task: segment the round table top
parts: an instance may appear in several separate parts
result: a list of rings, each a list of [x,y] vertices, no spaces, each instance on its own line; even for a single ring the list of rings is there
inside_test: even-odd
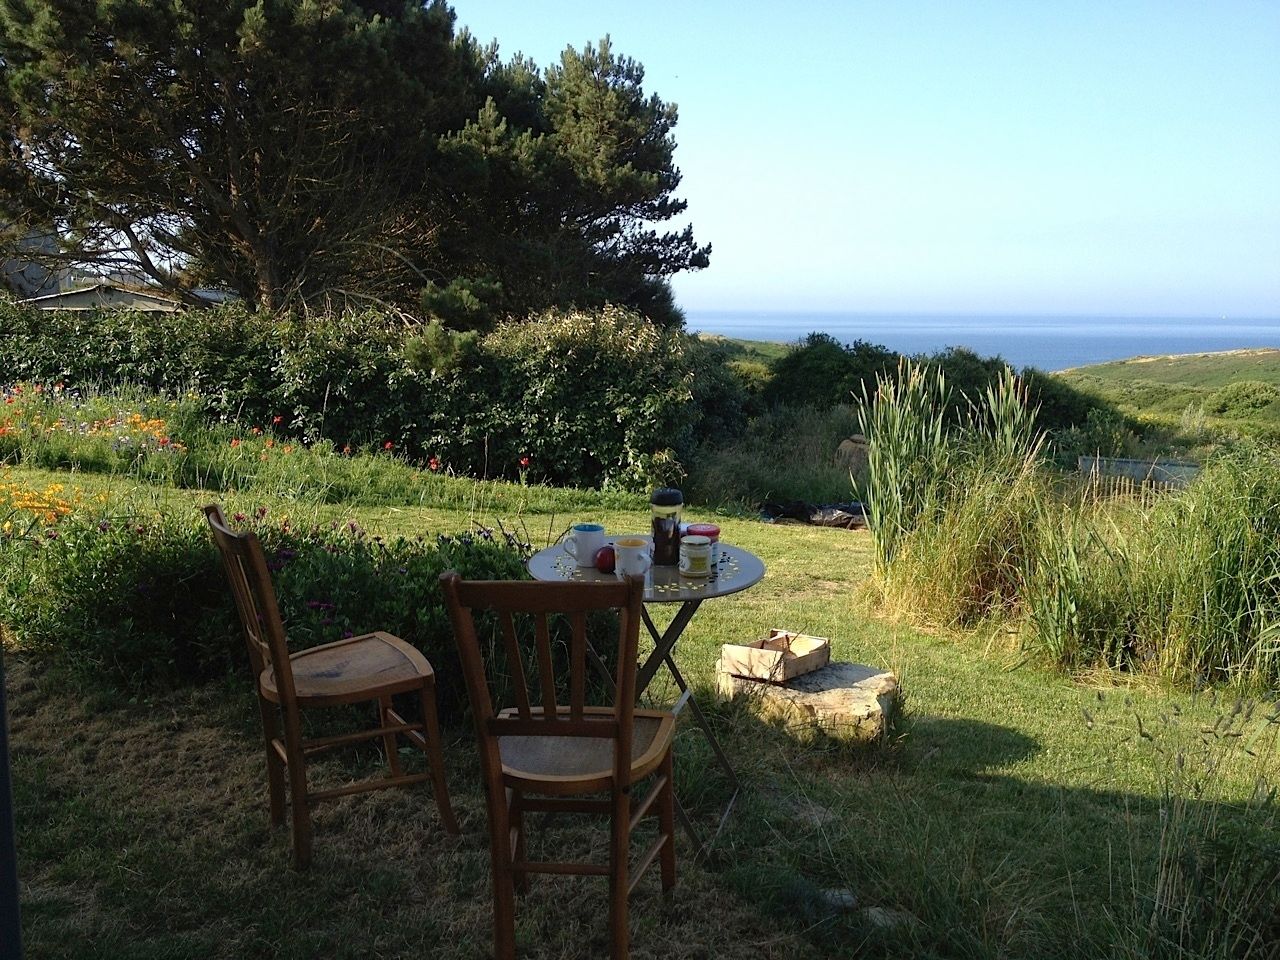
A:
[[[720,558],[709,578],[690,578],[681,576],[675,566],[651,566],[645,577],[644,602],[649,603],[678,602],[710,599],[742,591],[759,582],[765,574],[765,566],[762,560],[748,551],[721,541]],[[560,543],[537,552],[526,564],[534,579],[549,581],[608,582],[616,580],[613,573],[600,573],[593,567],[578,567],[575,560],[567,554]]]

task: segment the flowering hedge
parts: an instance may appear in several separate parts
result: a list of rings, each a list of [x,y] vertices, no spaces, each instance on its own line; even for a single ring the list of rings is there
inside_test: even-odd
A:
[[[0,620],[8,641],[75,682],[105,685],[134,693],[204,680],[233,669],[247,673],[247,659],[227,587],[203,516],[195,509],[178,513],[103,512],[93,501],[49,519],[47,510],[0,506],[6,528],[0,535]],[[448,568],[474,578],[514,579],[524,577],[522,558],[528,548],[514,537],[483,528],[466,535],[391,539],[371,537],[355,523],[296,529],[287,520],[273,521],[263,508],[248,516],[237,514],[234,522],[257,529],[268,555],[291,648],[296,650],[376,629],[387,630],[411,642],[429,657],[441,679],[442,713],[456,720],[464,700],[453,641],[437,579]]]
[[[184,440],[170,421],[198,403],[202,419],[269,429],[272,440],[304,445],[327,441],[336,450],[393,452],[437,471],[579,486],[618,486],[635,489],[678,479],[703,426],[720,434],[739,425],[740,389],[732,376],[715,377],[710,357],[688,335],[656,328],[634,313],[610,307],[594,312],[555,312],[504,326],[459,350],[449,363],[431,363],[418,332],[377,313],[272,317],[233,306],[174,315],[114,311],[41,313],[0,301],[0,369],[19,382],[74,389],[131,387],[179,401],[179,410],[144,412],[139,423],[106,422],[112,418],[80,416],[73,425],[106,439],[100,456],[109,457],[121,431],[153,445]],[[14,447],[0,434],[0,456]],[[698,390],[698,383],[716,383],[714,391]]]

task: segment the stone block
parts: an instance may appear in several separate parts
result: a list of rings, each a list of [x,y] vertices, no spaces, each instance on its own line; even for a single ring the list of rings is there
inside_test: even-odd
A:
[[[782,683],[774,683],[739,677],[727,671],[719,660],[716,666],[716,684],[720,695],[727,698],[741,695],[751,697],[762,715],[780,720],[796,732],[817,732],[843,739],[866,741],[879,740],[888,734],[900,690],[894,673],[878,668],[849,662],[837,662]]]

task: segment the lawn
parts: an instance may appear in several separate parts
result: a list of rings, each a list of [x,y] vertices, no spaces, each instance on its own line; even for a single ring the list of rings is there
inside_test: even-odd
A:
[[[683,671],[707,691],[719,644],[781,627],[832,637],[835,657],[886,666],[899,673],[906,695],[904,712],[889,744],[858,750],[820,743],[757,721],[744,704],[717,705],[712,712],[746,787],[709,864],[695,864],[681,837],[678,886],[669,900],[647,876],[633,898],[632,943],[635,957],[1074,957],[1151,955],[1145,937],[1168,920],[1150,905],[1160,874],[1175,914],[1219,927],[1230,906],[1214,914],[1217,836],[1254,843],[1262,821],[1244,812],[1260,774],[1275,776],[1274,725],[1230,696],[1197,695],[1113,676],[1066,678],[1022,657],[1015,637],[1002,634],[931,635],[880,620],[859,596],[871,562],[866,533],[775,525],[724,515],[723,537],[764,557],[769,573],[757,588],[703,606],[677,651]],[[447,730],[446,759],[463,836],[445,835],[425,791],[391,791],[332,802],[318,807],[314,867],[304,875],[290,870],[288,831],[268,829],[261,747],[247,671],[204,686],[138,699],[57,685],[18,649],[7,653],[24,935],[32,958],[484,957],[491,946],[487,834],[470,729]],[[597,508],[590,493],[542,494],[515,485],[489,484],[440,504],[355,506],[232,496],[233,508],[263,503],[300,521],[353,517],[375,534],[464,531],[475,521],[522,523],[539,547],[579,519],[600,520],[612,531],[644,527],[643,499],[612,495]],[[522,957],[597,957],[605,952],[605,889],[599,880],[542,877],[516,907]],[[52,482],[166,509],[193,509],[210,494],[122,478],[7,468],[4,481],[39,489]],[[677,784],[701,824],[712,825],[725,791],[695,730],[683,730],[677,742]],[[1167,852],[1182,828],[1205,839],[1191,854],[1203,883],[1183,900]],[[602,833],[562,821],[544,827],[546,849],[604,850]],[[377,761],[371,754],[330,761],[320,775],[344,776]],[[828,889],[854,893],[856,909],[834,908]],[[1262,943],[1230,955],[1275,956],[1276,944]]]

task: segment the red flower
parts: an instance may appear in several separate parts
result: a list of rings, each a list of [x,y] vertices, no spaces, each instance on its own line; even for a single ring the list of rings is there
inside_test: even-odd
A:
[[[389,451],[393,450],[394,446],[393,441],[386,441],[383,446],[383,450]]]
[[[272,418],[272,425],[280,425],[283,421],[283,416],[277,415]]]
[[[520,467],[527,468],[530,464],[530,456],[524,456],[520,458],[519,463]]]
[[[440,460],[435,456],[431,456],[428,461],[428,466],[431,471],[437,471],[440,466]]]

